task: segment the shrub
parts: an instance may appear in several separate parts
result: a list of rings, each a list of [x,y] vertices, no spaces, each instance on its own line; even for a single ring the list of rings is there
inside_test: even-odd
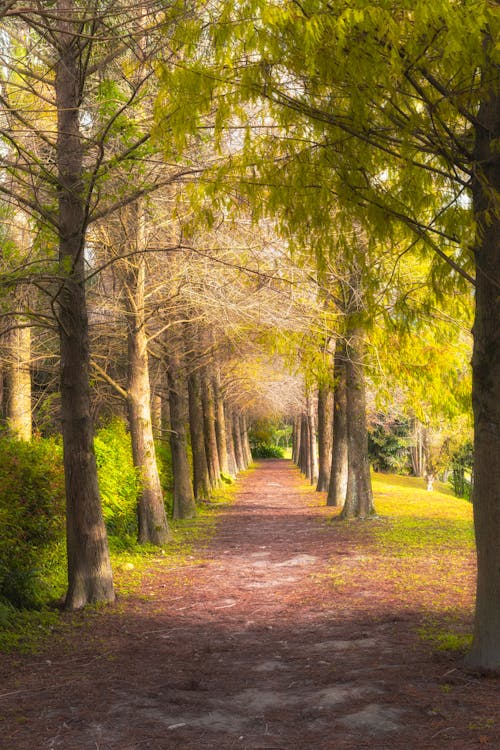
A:
[[[34,607],[55,593],[54,589],[61,580],[64,569],[64,477],[61,445],[54,439],[36,439],[30,442],[25,442],[3,437],[0,441],[0,599],[17,607]]]
[[[155,447],[159,474],[167,512],[171,514],[173,510],[173,477],[171,451],[169,440],[160,440],[155,442]]]
[[[263,442],[253,444],[251,449],[253,458],[284,458],[284,452],[281,447]]]
[[[137,531],[137,500],[140,489],[140,479],[134,466],[132,452],[130,436],[123,420],[115,419],[97,431],[94,442],[98,472],[98,476],[104,516],[108,532],[111,536],[120,537],[135,536]]]

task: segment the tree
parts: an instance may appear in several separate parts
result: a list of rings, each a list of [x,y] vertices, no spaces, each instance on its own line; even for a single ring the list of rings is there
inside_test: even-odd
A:
[[[434,253],[435,267],[446,290],[442,261],[470,283],[475,273],[476,305],[474,329],[473,388],[476,481],[473,493],[478,559],[478,577],[474,640],[468,664],[481,669],[500,669],[500,551],[497,541],[500,534],[500,476],[492,468],[500,448],[500,359],[499,355],[500,305],[497,292],[500,276],[499,230],[500,156],[495,145],[499,136],[500,89],[497,41],[500,21],[496,3],[485,0],[460,5],[424,0],[410,6],[403,2],[368,4],[363,0],[329,6],[318,0],[304,4],[225,3],[222,26],[213,18],[216,75],[201,76],[199,63],[195,75],[184,66],[180,78],[191,80],[191,94],[212,103],[217,90],[224,90],[225,100],[218,100],[224,112],[242,101],[269,101],[274,121],[286,125],[288,160],[304,164],[308,155],[307,173],[311,175],[311,159],[317,167],[316,180],[309,192],[318,196],[315,207],[310,201],[301,206],[302,221],[318,221],[332,199],[349,202],[380,236],[389,235],[393,226],[403,227],[415,236],[410,242]],[[261,150],[270,164],[270,138]],[[290,207],[289,192],[282,189],[282,203]],[[198,119],[192,112],[187,127],[194,128]],[[259,161],[260,179],[265,174],[265,161]],[[207,14],[202,25],[207,34]],[[252,161],[256,163],[254,139]]]

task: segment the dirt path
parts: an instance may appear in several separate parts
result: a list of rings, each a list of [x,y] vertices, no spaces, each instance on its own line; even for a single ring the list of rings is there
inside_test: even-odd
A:
[[[328,564],[355,565],[361,552],[336,539],[334,530],[324,525],[325,509],[310,506],[312,495],[303,491],[298,471],[288,462],[268,460],[241,481],[238,502],[225,513],[202,561],[180,571],[166,572],[144,584],[143,597],[124,603],[108,615],[98,615],[65,645],[58,643],[47,654],[4,661],[4,678],[0,692],[0,748],[11,750],[195,750],[236,748],[266,750],[403,750],[500,748],[498,680],[473,680],[444,659],[436,661],[414,633],[419,617],[408,606],[398,611],[371,584],[335,593],[324,574]]]

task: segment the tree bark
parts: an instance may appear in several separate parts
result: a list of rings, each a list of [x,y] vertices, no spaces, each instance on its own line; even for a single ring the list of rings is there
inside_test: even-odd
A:
[[[300,416],[296,415],[293,419],[292,446],[292,461],[298,466],[300,451],[300,432],[301,428],[300,421]]]
[[[215,426],[215,420],[216,422],[214,399],[211,379],[206,368],[201,369],[201,392],[203,412],[204,436],[207,461],[211,486],[215,487],[219,486],[221,480],[219,459]]]
[[[9,432],[20,440],[29,441],[32,436],[32,397],[30,364],[31,358],[31,328],[23,326],[22,318],[12,322],[13,326],[18,325],[10,330],[8,336],[8,351],[5,363],[5,379],[7,400],[6,405],[6,419]]]
[[[472,648],[467,660],[468,665],[476,669],[500,672],[500,404],[500,182],[500,154],[498,147],[500,136],[500,78],[498,67],[491,63],[490,69],[484,74],[484,80],[489,74],[494,79],[487,98],[482,102],[477,115],[473,193],[473,202],[477,233],[475,250],[476,272],[476,306],[473,330],[474,344],[472,363],[473,373],[472,392],[475,434],[474,441],[474,480],[473,499],[477,557],[477,583],[475,616]]]
[[[240,424],[241,436],[242,448],[245,464],[245,468],[248,468],[252,461],[252,457],[250,445],[249,441],[247,420],[245,414],[241,412],[240,417]]]
[[[364,367],[364,330],[360,327],[353,327],[349,332],[349,337],[346,348],[347,436],[348,434],[348,476],[345,502],[341,515],[343,519],[356,518],[366,518],[374,513],[369,461],[366,416],[366,405]]]
[[[310,426],[307,418],[307,414],[304,412],[301,416],[300,439],[299,467],[302,473],[307,476],[310,464],[310,443],[309,428]]]
[[[308,435],[309,441],[307,476],[311,484],[316,484],[318,477],[318,456],[317,433],[316,425],[317,425],[314,401],[313,397],[308,395],[306,400],[307,406]]]
[[[170,424],[170,438],[173,478],[173,519],[182,519],[191,518],[196,515],[196,509],[187,450],[187,441],[185,421],[185,406],[184,385],[181,375],[179,361],[174,357],[169,357],[167,374],[169,390]]]
[[[226,432],[226,445],[228,460],[228,470],[230,475],[234,477],[238,472],[238,467],[236,459],[235,447],[232,426],[233,415],[231,407],[226,402],[224,405]]]
[[[83,179],[82,141],[79,128],[82,71],[80,67],[81,55],[79,29],[73,0],[57,0],[59,56],[56,64],[55,79],[57,114],[57,146],[59,229],[59,271],[64,280],[57,299],[59,309],[61,405],[67,511],[68,588],[65,604],[68,609],[77,609],[94,602],[113,602],[115,598],[105,525],[102,513],[93,443],[93,428],[90,405],[88,320],[85,287],[84,250],[86,227],[85,208],[82,195]]]
[[[237,412],[233,409],[232,422],[232,429],[235,452],[235,456],[238,469],[238,472],[245,470],[246,467],[241,438],[240,420]]]
[[[320,492],[327,492],[329,487],[332,458],[333,430],[333,394],[330,387],[326,386],[321,386],[318,391],[318,480],[316,490]]]
[[[336,349],[334,357],[334,381],[333,404],[333,434],[332,461],[329,488],[328,487],[327,506],[342,507],[345,501],[347,485],[348,467],[347,409],[346,370],[346,359],[345,344],[338,343]]]
[[[423,426],[417,419],[413,419],[413,444],[410,448],[410,455],[414,476],[421,477],[425,476],[426,470],[426,460],[424,447],[425,437],[425,431]]]
[[[203,411],[201,395],[200,375],[198,371],[194,370],[188,375],[188,398],[191,445],[193,460],[193,484],[195,499],[198,501],[207,501],[210,496],[211,487],[206,452],[203,422]]]
[[[214,398],[215,426],[216,440],[220,471],[223,474],[229,474],[226,431],[224,407],[224,400],[221,390],[220,375],[217,371],[212,378],[212,383]]]
[[[12,328],[7,335],[7,346],[8,350],[5,365],[5,380],[7,397],[6,408],[6,420],[10,433],[19,439],[29,441],[32,436],[32,403],[31,364],[31,330],[26,319],[21,316],[16,316],[11,319]],[[24,259],[28,257],[32,243],[32,238],[28,218],[23,211],[17,210],[13,218],[10,229],[10,237],[15,244],[20,257]],[[26,300],[18,291],[14,296],[14,305],[21,307]]]
[[[128,363],[127,403],[134,464],[140,473],[141,483],[141,490],[138,502],[138,539],[141,544],[147,543],[161,546],[170,539],[170,535],[157,464],[152,425],[148,346],[148,340],[145,321],[145,280],[146,272],[144,251],[144,217],[142,207],[137,203],[129,208],[130,217],[129,226],[131,234],[134,238],[138,254],[127,261],[126,284]]]

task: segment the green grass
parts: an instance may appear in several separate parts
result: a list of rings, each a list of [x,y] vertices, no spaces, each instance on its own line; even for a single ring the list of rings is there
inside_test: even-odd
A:
[[[445,485],[437,485],[435,490],[428,492],[422,479],[376,473],[372,476],[376,517],[365,522],[339,522],[333,518],[327,525],[357,558],[356,565],[349,565],[349,557],[344,570],[342,560],[335,559],[332,569],[335,573],[334,579],[342,582],[342,588],[352,591],[370,589],[375,598],[380,598],[380,606],[393,610],[404,609],[419,612],[422,624],[418,634],[436,650],[463,651],[470,642],[470,628],[474,590],[474,536],[471,504],[465,500],[454,497]]]

